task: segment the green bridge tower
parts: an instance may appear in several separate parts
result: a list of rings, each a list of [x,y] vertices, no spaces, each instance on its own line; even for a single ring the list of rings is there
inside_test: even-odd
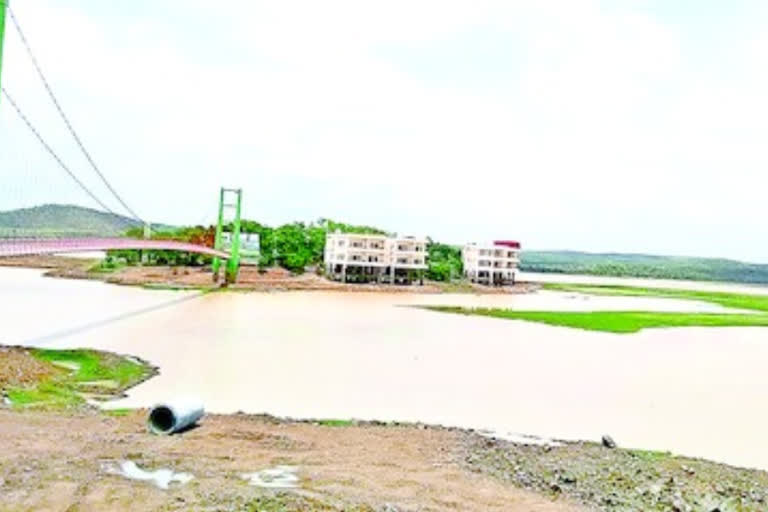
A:
[[[218,220],[216,230],[214,247],[218,250],[223,250],[223,241],[225,209],[234,209],[234,218],[231,223],[230,246],[230,256],[226,263],[225,278],[225,282],[228,284],[236,282],[239,270],[240,262],[240,249],[242,189],[229,189],[221,187],[218,215]],[[213,260],[212,268],[214,280],[218,282],[221,265],[221,259],[217,257]],[[228,203],[232,196],[234,196],[234,202]]]

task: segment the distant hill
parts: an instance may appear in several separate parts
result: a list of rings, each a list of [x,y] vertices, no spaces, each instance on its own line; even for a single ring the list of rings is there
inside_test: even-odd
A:
[[[595,253],[588,253],[572,251],[523,251],[521,258],[521,271],[599,275],[605,276],[712,281],[721,281],[756,284],[768,284],[768,265],[741,262],[737,260],[647,255],[643,254]]]
[[[124,233],[128,229],[142,225],[137,221],[127,217],[73,205],[48,204],[34,207],[5,211],[0,211],[0,236],[19,236],[90,235],[113,236]]]

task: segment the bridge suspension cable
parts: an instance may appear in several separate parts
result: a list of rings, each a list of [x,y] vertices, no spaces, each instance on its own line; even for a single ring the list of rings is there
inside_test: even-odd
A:
[[[123,199],[107,179],[95,162],[88,151],[66,115],[43,72],[30,46],[12,9],[8,6],[7,10],[10,18],[24,46],[29,57],[51,100],[68,130],[92,168],[110,192],[132,217],[143,224],[147,224]],[[114,214],[112,210],[108,208],[89,191],[63,164],[23,115],[15,103],[15,108],[45,147],[71,176],[105,209]]]
[[[77,184],[85,192],[100,206],[109,213],[119,218],[124,218],[116,213],[102,201],[75,175],[46,141],[20,108],[13,98],[8,92],[5,87],[2,87],[2,93],[14,109],[20,118],[26,125],[32,133],[38,140],[44,148],[54,159],[59,165]]]

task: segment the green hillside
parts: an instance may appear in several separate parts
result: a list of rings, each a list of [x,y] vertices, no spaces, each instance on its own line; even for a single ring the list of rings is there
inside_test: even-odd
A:
[[[92,235],[111,236],[120,234],[132,227],[139,226],[139,222],[130,218],[83,207],[70,205],[47,204],[33,207],[6,211],[0,211],[0,236]]]
[[[570,251],[524,251],[521,258],[521,270],[532,272],[540,272],[582,274],[623,277],[636,277],[666,279],[680,279],[706,281],[722,281],[759,284],[768,284],[768,265],[741,262],[733,260],[687,257],[661,256],[639,254],[589,253]]]

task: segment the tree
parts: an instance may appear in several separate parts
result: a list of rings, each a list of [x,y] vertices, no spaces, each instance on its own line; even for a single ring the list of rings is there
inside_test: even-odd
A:
[[[438,281],[449,281],[453,278],[460,277],[463,273],[463,265],[460,248],[445,244],[435,243],[429,238],[427,249],[429,256],[427,278]]]

